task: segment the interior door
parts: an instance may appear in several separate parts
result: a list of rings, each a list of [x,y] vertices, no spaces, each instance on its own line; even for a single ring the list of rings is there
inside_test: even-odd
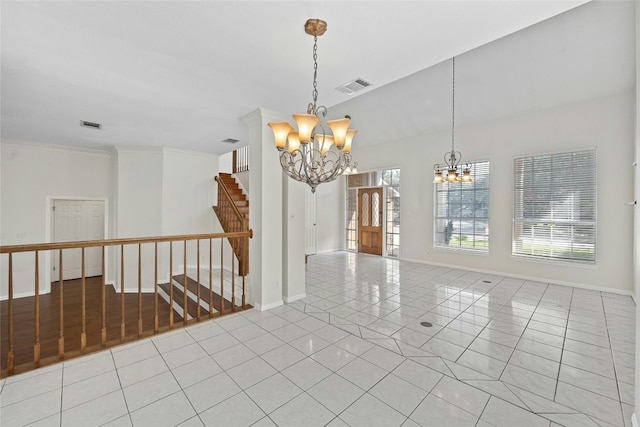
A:
[[[382,240],[383,236],[382,223],[383,222],[382,211],[383,206],[382,201],[382,188],[358,189],[359,228],[358,251],[370,254],[378,255],[382,255]]]
[[[308,255],[316,254],[316,236],[317,214],[316,193],[311,191],[310,187],[306,187],[305,194],[305,254]]]
[[[54,200],[53,206],[54,242],[62,242],[92,240],[99,240],[104,238],[104,201],[76,200]],[[68,249],[63,251],[63,280],[76,279],[82,277],[82,256],[81,249]],[[89,277],[101,275],[101,247],[85,248],[85,276]],[[59,251],[53,251],[52,281],[59,280]]]

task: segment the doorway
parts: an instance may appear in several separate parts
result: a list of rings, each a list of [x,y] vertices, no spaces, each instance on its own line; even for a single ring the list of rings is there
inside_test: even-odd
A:
[[[358,228],[359,232],[358,247],[358,251],[361,252],[376,255],[382,255],[383,220],[382,201],[382,186],[375,188],[362,188],[358,190]]]
[[[53,199],[52,207],[53,242],[62,242],[92,240],[102,240],[105,236],[105,200],[81,200]],[[82,278],[82,249],[63,250],[63,259],[62,274],[63,280]],[[100,247],[85,248],[85,278],[102,275],[102,252]],[[51,281],[60,281],[59,251],[52,251]]]

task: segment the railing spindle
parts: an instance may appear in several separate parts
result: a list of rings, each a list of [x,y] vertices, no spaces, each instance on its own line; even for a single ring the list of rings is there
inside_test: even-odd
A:
[[[124,287],[125,283],[124,279],[125,275],[124,270],[124,243],[121,246],[121,281],[120,285],[121,301],[121,319],[120,332],[121,341],[125,340],[126,329],[125,322],[125,302]]]
[[[143,325],[142,318],[142,282],[141,277],[142,273],[141,262],[141,245],[139,242],[138,247],[138,337],[141,337],[143,332],[142,323]]]
[[[196,240],[197,246],[197,299],[197,321],[199,322],[201,319],[201,311],[200,300],[201,302],[200,293],[200,240]]]
[[[9,252],[8,263],[9,263],[8,268],[8,335],[9,347],[7,361],[7,369],[9,374],[13,373],[15,364],[14,341],[14,317],[13,310],[14,312],[13,299],[13,273],[12,254]]]
[[[224,241],[225,240],[221,239],[221,253],[220,257],[221,261],[220,266],[221,264],[220,275],[220,314],[221,316],[224,312],[224,277],[223,279],[224,273]]]
[[[212,281],[213,278],[212,273],[212,239],[209,239],[209,317],[211,318],[213,315],[213,302]]]
[[[249,260],[248,239],[247,237],[242,237],[243,269],[241,273],[242,281],[242,308],[245,309],[246,302],[245,297],[245,277],[247,273],[247,268]],[[245,215],[243,218],[243,224],[242,231],[248,231],[248,221]]]
[[[187,301],[187,292],[188,288],[187,284],[187,242],[185,239],[184,244],[184,261],[183,276],[184,283],[183,288],[184,286],[183,299],[183,308],[184,312],[183,319],[183,325],[187,325],[188,320]]]
[[[81,351],[83,354],[86,350],[86,281],[85,258],[85,249],[83,246],[81,260],[82,264],[81,271],[82,269],[81,288],[81,321],[82,325],[81,326],[82,330],[81,335]]]
[[[173,242],[170,242],[170,251],[169,284],[170,292],[169,298],[170,302],[169,323],[169,329],[173,328],[174,324],[173,296]]]
[[[102,346],[105,347],[106,345],[107,332],[106,331],[106,278],[105,276],[106,272],[106,268],[105,264],[106,258],[105,252],[106,250],[105,246],[102,246],[101,256],[102,260],[101,273],[102,276],[101,281],[101,303],[102,319],[101,340]]]
[[[158,244],[159,243],[155,242],[154,261],[154,333],[158,333],[159,326],[158,309]]]
[[[39,252],[35,250],[35,266],[34,303],[34,335],[35,339],[34,348],[34,366],[39,368],[40,364],[40,310],[39,287]]]
[[[63,253],[61,248],[59,251],[59,328],[58,351],[58,355],[61,360],[64,356],[64,319],[63,296],[63,281],[64,283],[63,274]]]
[[[235,263],[233,257],[231,259],[231,265],[232,269],[231,274],[231,309],[234,313],[236,304],[235,299]],[[233,248],[232,246],[232,250],[233,252]]]

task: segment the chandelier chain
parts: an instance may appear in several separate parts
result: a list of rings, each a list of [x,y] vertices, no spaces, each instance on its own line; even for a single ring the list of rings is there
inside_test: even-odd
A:
[[[454,143],[455,121],[455,58],[454,56],[452,63],[452,76],[453,74],[452,81],[452,135],[452,152],[456,151],[455,150],[454,147]]]
[[[313,57],[314,61],[314,69],[313,86],[313,90],[312,94],[313,98],[313,114],[316,114],[316,109],[318,93],[317,88],[317,67],[318,69],[317,62],[317,35],[314,35]]]

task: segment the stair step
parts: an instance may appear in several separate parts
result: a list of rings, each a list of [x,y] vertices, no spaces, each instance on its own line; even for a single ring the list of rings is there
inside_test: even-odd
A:
[[[187,314],[193,318],[196,318],[198,305],[196,300],[193,299],[200,288],[200,299],[201,300],[200,311],[201,316],[208,315],[209,299],[210,294],[209,290],[206,286],[197,283],[197,281],[187,276]],[[173,289],[174,303],[183,309],[184,303],[184,275],[173,275],[173,282],[174,280]],[[220,295],[215,292],[211,292],[211,307],[221,313],[221,300]],[[224,299],[225,312],[231,309],[231,301]],[[160,285],[160,286],[168,295],[170,291],[169,283]]]
[[[249,209],[249,201],[244,193],[240,188],[236,180],[231,174],[225,173],[219,173],[217,180],[219,186],[221,185],[225,187],[231,198],[232,203],[234,204],[240,214],[244,216],[248,219]],[[225,232],[237,231],[242,229],[240,220],[233,214],[229,215],[225,212],[221,211],[217,205],[212,207],[217,216],[222,227]],[[239,262],[239,273],[244,276],[248,273],[247,259],[241,259],[243,256],[243,248],[238,239],[228,239]]]

